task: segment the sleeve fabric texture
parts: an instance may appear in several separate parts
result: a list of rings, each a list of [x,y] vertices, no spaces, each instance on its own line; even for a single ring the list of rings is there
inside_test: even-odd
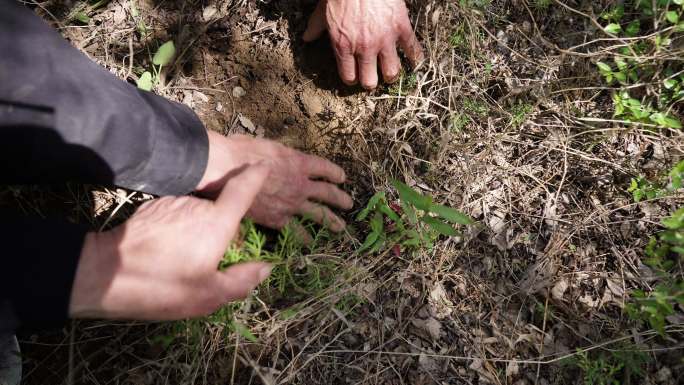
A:
[[[49,183],[70,181],[115,185],[156,195],[182,195],[192,191],[203,175],[208,159],[208,136],[200,120],[188,107],[141,90],[119,79],[83,55],[29,9],[11,0],[0,0],[0,185]],[[10,217],[0,212],[0,239],[5,247],[0,263],[0,331],[13,329],[18,326],[32,328],[58,325],[66,319],[71,288],[86,229],[65,222]]]

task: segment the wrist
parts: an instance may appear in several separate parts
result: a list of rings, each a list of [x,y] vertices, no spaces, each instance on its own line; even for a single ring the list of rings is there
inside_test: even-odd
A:
[[[240,171],[246,165],[257,163],[261,160],[255,152],[255,147],[254,138],[242,135],[233,135],[226,137],[216,132],[209,131],[209,150],[207,166],[203,175],[195,190],[199,193],[211,197],[218,195],[227,179]]]
[[[117,263],[116,256],[112,251],[117,249],[111,245],[111,237],[109,232],[100,233],[90,232],[86,234],[71,292],[69,308],[69,318],[92,318],[105,316],[103,309],[103,300],[106,289],[111,285],[111,270]]]
[[[202,177],[195,189],[197,192],[209,194],[215,192],[220,182],[224,177],[227,170],[231,170],[237,167],[237,155],[234,150],[231,138],[222,135],[213,131],[208,131],[208,138],[209,142],[208,151],[208,159],[206,168]]]

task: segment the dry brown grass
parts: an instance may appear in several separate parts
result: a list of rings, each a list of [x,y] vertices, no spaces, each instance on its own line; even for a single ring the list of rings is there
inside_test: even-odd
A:
[[[391,384],[578,384],[579,370],[559,363],[579,350],[595,352],[617,349],[627,344],[650,355],[648,383],[674,384],[682,366],[682,325],[670,325],[666,340],[634,324],[621,310],[632,288],[649,286],[648,268],[641,262],[644,246],[662,218],[684,201],[680,194],[635,205],[626,191],[631,176],[660,174],[683,155],[682,131],[653,130],[612,120],[611,88],[602,83],[593,63],[623,41],[606,37],[595,28],[595,13],[610,2],[556,2],[546,10],[535,8],[533,1],[495,1],[483,7],[463,6],[467,1],[410,0],[415,27],[427,51],[427,59],[416,71],[416,86],[398,94],[383,88],[369,94],[339,87],[333,68],[310,68],[299,38],[311,1],[160,2],[136,1],[140,16],[131,15],[130,0],[114,0],[95,13],[87,27],[63,22],[64,9],[47,0],[36,9],[85,53],[123,79],[133,81],[157,43],[173,38],[182,52],[157,93],[193,106],[210,128],[226,132],[245,132],[238,115],[248,116],[265,136],[332,158],[344,165],[352,179],[346,187],[361,206],[373,191],[390,190],[388,180],[398,178],[471,215],[484,226],[470,228],[461,239],[443,239],[433,250],[395,257],[385,253],[358,256],[352,253],[365,230],[360,224],[348,236],[327,246],[321,253],[344,263],[338,278],[329,287],[302,300],[265,303],[258,292],[235,314],[259,338],[256,344],[203,319],[175,324],[74,322],[69,330],[26,340],[28,383],[155,384],[313,384],[336,383]],[[72,201],[73,216],[98,228],[119,222],[131,213],[141,195],[95,188],[94,198],[71,186],[56,196]],[[38,208],[52,197],[24,190],[10,200]],[[275,106],[270,116],[252,105],[260,99]],[[239,84],[251,95],[245,99],[233,97],[232,90]],[[349,292],[362,299],[352,307],[342,305]],[[158,337],[175,336],[169,347],[161,348]],[[151,33],[145,38],[138,32],[141,20]],[[207,18],[206,7],[213,4],[218,12]],[[258,59],[270,52],[266,68]],[[675,374],[659,382],[664,370]],[[319,55],[330,55],[323,45]]]

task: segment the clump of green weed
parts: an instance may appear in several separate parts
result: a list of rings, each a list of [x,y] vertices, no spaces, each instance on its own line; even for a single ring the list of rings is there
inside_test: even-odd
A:
[[[152,72],[146,71],[142,73],[137,81],[137,87],[146,91],[152,91],[150,90],[161,81],[161,72],[163,67],[170,63],[172,59],[175,55],[176,51],[173,41],[167,41],[158,48],[152,59],[152,66],[151,68]]]
[[[655,199],[669,195],[682,188],[684,179],[684,160],[682,160],[672,168],[667,177],[656,181],[651,181],[642,176],[631,178],[630,187],[626,190],[632,194],[634,201],[638,203],[644,199]]]
[[[663,0],[653,1],[633,0],[617,6],[603,13],[600,17],[607,22],[603,30],[609,35],[629,38],[629,43],[616,48],[609,60],[597,62],[598,71],[609,85],[616,83],[622,88],[613,93],[614,117],[630,122],[650,127],[682,129],[681,119],[675,114],[675,105],[684,99],[684,77],[681,61],[676,59],[678,55],[669,52],[673,45],[674,40],[680,38],[684,28],[682,17],[684,10],[684,2]],[[625,12],[626,7],[633,11]]]
[[[529,104],[520,102],[516,104],[511,108],[510,113],[511,114],[510,121],[510,125],[514,128],[519,128],[522,124],[526,122],[529,116],[533,110],[533,106]]]
[[[395,96],[400,96],[405,95],[412,91],[416,89],[417,83],[417,75],[413,72],[406,73],[402,68],[402,70],[398,81],[391,85],[388,89],[388,94]]]
[[[402,249],[432,248],[436,239],[441,235],[450,236],[457,236],[461,234],[452,225],[469,225],[474,223],[470,217],[450,207],[434,203],[431,197],[420,193],[401,182],[395,180],[392,183],[399,195],[399,205],[389,202],[385,192],[379,192],[372,196],[366,206],[356,217],[357,221],[367,221],[371,231],[366,237],[358,252],[366,252],[373,253],[389,247],[397,254]]]
[[[341,278],[347,278],[350,271],[342,266],[343,261],[318,252],[332,239],[324,228],[315,227],[310,221],[294,222],[284,228],[279,232],[275,241],[269,242],[268,236],[263,232],[250,220],[245,220],[241,223],[238,240],[229,246],[218,266],[220,271],[236,264],[254,261],[265,261],[274,265],[271,275],[259,288],[260,298],[271,303],[284,298],[289,302],[298,301],[318,295]],[[246,324],[242,311],[244,303],[239,301],[225,305],[209,316],[172,323],[167,333],[156,335],[151,342],[166,347],[180,338],[184,338],[190,347],[197,346],[206,332],[206,326],[217,326],[225,337],[235,333],[250,342],[256,342],[257,338]],[[346,294],[335,305],[340,311],[351,312],[364,301],[354,294]],[[291,317],[296,315],[297,309],[295,305],[283,311],[280,317]],[[303,240],[301,230],[307,231],[311,238],[306,244]]]
[[[533,5],[536,10],[541,11],[547,11],[551,3],[551,0],[534,0],[534,1]]]
[[[74,4],[72,9],[66,19],[72,22],[78,22],[82,24],[88,24],[92,18],[90,16],[97,10],[101,8],[107,4],[111,0],[96,0],[94,1],[81,1]]]
[[[643,377],[645,373],[645,368],[650,360],[649,355],[629,345],[617,350],[594,352],[580,351],[570,359],[565,361],[565,364],[576,366],[582,371],[582,382],[586,385],[618,385],[624,383],[628,383]]]
[[[462,111],[451,115],[451,125],[450,129],[455,132],[461,131],[472,122],[486,117],[489,111],[488,107],[484,104],[469,98],[465,98],[462,102]]]
[[[252,221],[246,220],[241,225],[240,240],[231,245],[226,251],[223,259],[220,263],[219,268],[224,269],[234,264],[252,261],[263,261],[272,263],[274,267],[269,278],[263,285],[263,289],[271,297],[287,295],[289,299],[293,300],[304,297],[314,295],[328,287],[340,276],[340,269],[341,261],[325,255],[312,255],[323,247],[331,240],[329,232],[324,228],[316,228],[312,223],[307,221],[293,223],[283,228],[278,234],[277,239],[271,246],[267,247],[267,236],[257,228]],[[303,229],[311,238],[308,242],[304,242],[296,228]]]
[[[493,0],[459,0],[459,3],[462,8],[468,8],[483,9],[490,5],[492,1]]]
[[[671,216],[662,220],[661,223],[666,229],[650,239],[645,251],[646,257],[644,263],[653,269],[659,279],[653,290],[647,293],[643,290],[634,290],[631,294],[632,302],[626,305],[626,310],[629,316],[636,320],[646,321],[655,330],[664,336],[667,317],[675,314],[677,305],[684,308],[684,280],[673,275],[673,270],[677,264],[684,261],[684,206]]]

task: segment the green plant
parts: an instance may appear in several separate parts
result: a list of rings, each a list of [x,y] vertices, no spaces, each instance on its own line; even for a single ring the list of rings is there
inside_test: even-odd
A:
[[[627,314],[633,319],[647,322],[655,330],[664,336],[667,317],[675,314],[677,305],[684,308],[684,280],[675,277],[672,271],[677,264],[676,260],[684,261],[684,206],[671,216],[660,221],[665,229],[650,240],[645,250],[646,258],[643,262],[652,268],[658,276],[658,282],[650,293],[640,289],[632,291],[631,296],[632,302],[626,305]]]
[[[526,121],[530,114],[534,110],[532,105],[520,102],[520,103],[514,105],[511,109],[510,114],[511,114],[510,123],[512,127],[517,128],[521,126]]]
[[[459,3],[462,8],[474,8],[481,9],[485,8],[491,4],[492,0],[460,0]]]
[[[413,72],[407,73],[402,69],[399,80],[389,87],[388,92],[391,95],[396,96],[400,96],[405,95],[409,92],[415,89],[417,85],[417,75]]]
[[[452,225],[469,225],[474,223],[470,217],[450,207],[434,203],[431,197],[420,193],[401,182],[394,180],[392,184],[399,194],[399,205],[389,202],[385,192],[378,192],[370,198],[365,208],[357,215],[356,220],[361,221],[368,219],[370,230],[358,252],[367,252],[371,253],[379,251],[386,247],[390,247],[398,253],[401,249],[432,248],[435,240],[441,235],[450,236],[456,236],[460,234]]]
[[[308,221],[291,223],[279,232],[275,241],[269,241],[268,237],[251,220],[245,220],[241,223],[238,239],[229,246],[219,264],[218,269],[223,270],[235,264],[252,261],[264,261],[272,263],[274,267],[270,277],[260,287],[260,297],[267,301],[274,302],[279,299],[296,300],[316,295],[331,285],[340,277],[345,278],[350,271],[342,267],[342,261],[337,259],[323,258],[325,253],[313,254],[320,251],[330,240],[327,231],[321,228],[316,228]],[[166,332],[155,336],[150,342],[165,348],[180,338],[184,338],[189,346],[197,346],[206,330],[206,325],[219,327],[226,338],[235,332],[249,342],[257,342],[257,338],[242,319],[243,302],[233,302],[222,307],[209,316],[172,323]],[[355,294],[351,293],[342,297],[335,305],[340,311],[347,313],[354,311],[364,300]],[[281,318],[291,318],[297,314],[296,305],[282,311]],[[308,244],[304,243],[298,229],[303,229],[313,236]]]
[[[627,345],[615,350],[607,351],[588,352],[580,350],[570,359],[564,363],[578,367],[582,372],[582,380],[585,385],[619,385],[623,383],[628,383],[644,376],[645,372],[644,369],[650,360],[648,355],[631,345]]]
[[[276,240],[269,245],[266,235],[256,227],[252,221],[246,220],[241,224],[239,240],[232,244],[226,251],[222,260],[219,265],[220,270],[237,263],[252,261],[265,261],[274,264],[273,272],[261,288],[266,295],[272,298],[280,296],[287,296],[290,300],[315,295],[330,286],[339,278],[349,274],[348,269],[342,269],[342,261],[320,252],[328,243],[331,239],[327,230],[323,228],[317,228],[309,221],[295,222],[283,228],[278,234]],[[299,231],[306,231],[311,238],[307,244],[303,240],[303,236]]]
[[[551,0],[534,0],[534,1],[533,5],[535,9],[539,11],[543,11],[548,10],[549,7],[551,3]]]
[[[651,181],[641,176],[631,179],[630,186],[626,191],[631,193],[635,202],[639,202],[645,198],[649,200],[666,196],[682,188],[684,179],[684,160],[682,160],[673,167],[669,173],[667,180]]]
[[[141,74],[137,82],[137,87],[146,91],[151,91],[152,88],[160,82],[160,77],[163,66],[168,65],[175,55],[176,50],[173,41],[167,41],[158,48],[152,59],[152,66],[151,68],[152,72],[146,71]]]
[[[460,131],[473,121],[481,119],[486,117],[489,111],[488,107],[484,104],[469,98],[464,98],[462,102],[462,107],[461,112],[453,113],[451,116],[451,129],[455,132]]]
[[[83,24],[88,24],[90,21],[90,16],[93,12],[109,3],[110,0],[97,0],[89,2],[85,1],[76,3],[70,13],[67,17],[68,20],[74,22],[79,22]]]
[[[606,11],[600,17],[607,22],[603,29],[609,35],[629,38],[629,42],[614,49],[609,60],[596,62],[599,73],[609,85],[616,83],[621,87],[613,94],[614,117],[633,123],[640,123],[650,127],[681,129],[682,125],[680,118],[674,114],[674,105],[684,100],[684,75],[681,62],[674,59],[678,55],[668,52],[674,40],[681,37],[679,33],[684,32],[684,23],[681,16],[684,11],[684,0],[659,0],[655,1],[633,0]],[[626,12],[628,6],[630,11]]]
[[[471,122],[471,118],[467,115],[463,113],[456,113],[451,116],[451,120],[450,129],[454,132],[460,132]]]

